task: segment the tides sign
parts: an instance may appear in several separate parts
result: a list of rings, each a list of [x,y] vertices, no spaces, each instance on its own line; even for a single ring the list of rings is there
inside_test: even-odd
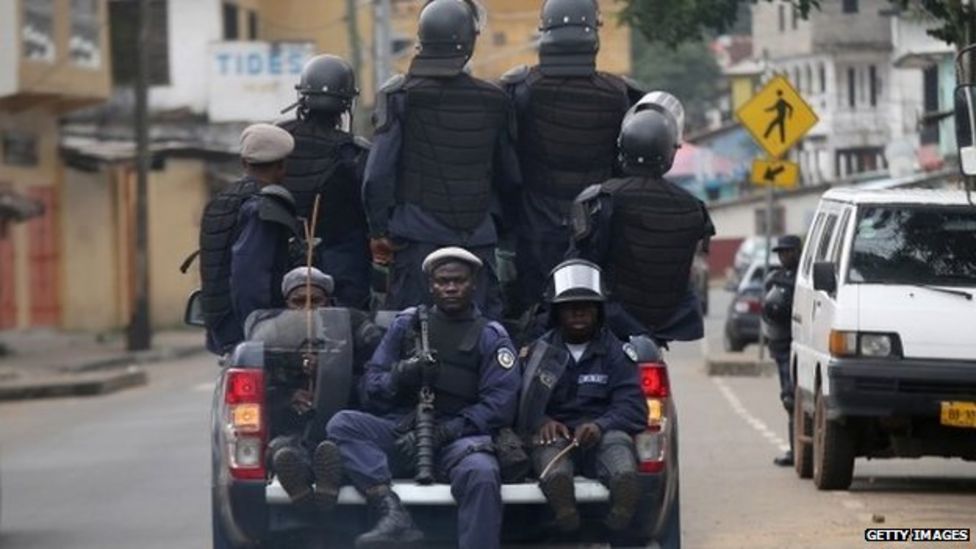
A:
[[[298,82],[303,65],[314,53],[313,43],[301,42],[270,43],[266,42],[222,42],[211,44],[209,52],[208,113],[212,122],[253,121],[271,122],[281,117],[280,111],[296,100],[295,86]]]

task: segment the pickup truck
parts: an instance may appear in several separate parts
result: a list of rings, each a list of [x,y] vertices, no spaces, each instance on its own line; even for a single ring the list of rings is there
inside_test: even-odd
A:
[[[341,488],[336,509],[325,517],[293,504],[273,474],[269,473],[265,449],[274,426],[267,425],[267,386],[270,352],[261,341],[243,341],[221,364],[213,398],[211,429],[212,481],[211,486],[213,547],[219,549],[278,547],[352,547],[355,536],[370,529],[373,521],[363,498],[351,485]],[[635,437],[644,496],[630,528],[623,535],[611,536],[601,523],[610,499],[607,489],[597,481],[579,477],[574,481],[583,524],[574,538],[558,537],[559,543],[608,543],[614,546],[647,546],[653,543],[669,548],[680,548],[677,418],[666,367],[658,347],[645,338],[634,342],[638,353],[642,387],[649,407],[647,430]],[[394,489],[426,536],[426,546],[456,545],[456,505],[447,484],[418,485],[411,479],[394,480]],[[538,526],[551,519],[546,500],[534,478],[522,483],[502,485],[501,494],[504,505],[503,542],[524,545],[551,543],[555,538]],[[346,376],[337,376],[327,368],[318,368],[318,383],[336,387]],[[316,409],[335,410],[343,406],[334,401],[322,403]],[[186,322],[198,325],[191,299]],[[329,309],[318,309],[317,314],[328,314]]]

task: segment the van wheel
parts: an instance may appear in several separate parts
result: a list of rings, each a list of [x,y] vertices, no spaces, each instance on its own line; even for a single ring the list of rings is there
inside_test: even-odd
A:
[[[855,457],[854,436],[849,427],[835,420],[828,420],[826,416],[826,406],[823,396],[818,390],[815,403],[813,449],[813,482],[819,490],[843,490],[849,487],[852,480]]]
[[[812,446],[813,420],[804,412],[800,388],[796,386],[794,393],[793,426],[794,438],[793,442],[794,452],[794,468],[799,478],[806,479],[811,478],[813,471],[813,450]]]

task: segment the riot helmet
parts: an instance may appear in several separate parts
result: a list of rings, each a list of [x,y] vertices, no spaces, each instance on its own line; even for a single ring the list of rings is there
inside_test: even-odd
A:
[[[595,71],[595,60],[599,47],[598,27],[602,25],[602,21],[597,0],[546,0],[542,6],[539,29],[541,34],[539,45],[540,69],[544,74],[558,76],[588,75]]]
[[[653,177],[661,177],[671,168],[677,150],[680,146],[684,116],[684,110],[680,102],[673,96],[665,92],[650,92],[628,111],[623,120],[618,141],[619,155],[625,170],[629,173],[649,175]]]
[[[335,55],[323,54],[311,58],[303,67],[299,83],[295,87],[299,95],[299,101],[300,113],[320,112],[338,115],[352,110],[354,101],[359,92],[356,86],[354,70],[346,61]]]
[[[578,301],[605,302],[607,293],[604,284],[602,271],[598,265],[582,259],[570,259],[559,264],[550,272],[549,285],[546,296],[548,302],[554,304]]]
[[[473,54],[475,43],[484,19],[484,10],[475,0],[428,0],[420,13],[418,27],[418,51],[411,63],[409,73],[423,76],[447,77],[459,74]]]

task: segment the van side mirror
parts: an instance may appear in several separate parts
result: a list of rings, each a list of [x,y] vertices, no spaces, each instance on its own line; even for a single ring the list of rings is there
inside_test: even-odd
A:
[[[837,288],[837,280],[834,262],[818,262],[813,265],[813,286],[816,291],[823,291],[832,294],[836,292]]]
[[[202,293],[200,289],[196,289],[190,294],[188,298],[184,315],[184,323],[187,325],[201,327],[205,327],[204,317],[202,308],[201,299]]]
[[[966,176],[976,176],[976,143],[974,143],[974,135],[976,135],[976,85],[958,85],[954,94],[954,118],[960,166],[962,174]]]

